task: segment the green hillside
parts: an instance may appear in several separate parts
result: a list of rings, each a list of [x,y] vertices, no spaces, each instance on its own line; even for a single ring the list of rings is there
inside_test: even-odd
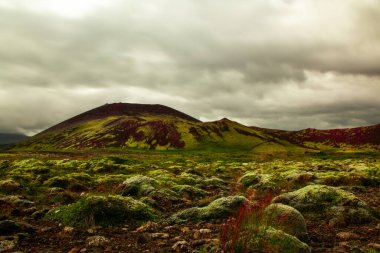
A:
[[[210,122],[202,122],[188,115],[171,108],[160,105],[151,105],[118,103],[116,104],[107,104],[76,116],[54,126],[18,144],[15,150],[74,150],[97,149],[119,149],[176,150],[191,150],[230,151],[237,150],[260,153],[285,152],[317,152],[322,150],[335,152],[341,150],[349,151],[372,150],[378,149],[378,126],[366,128],[362,131],[358,129],[354,129],[323,131],[318,130],[288,131],[274,130],[255,127],[248,127],[233,121],[226,119]],[[360,138],[360,144],[356,139]]]

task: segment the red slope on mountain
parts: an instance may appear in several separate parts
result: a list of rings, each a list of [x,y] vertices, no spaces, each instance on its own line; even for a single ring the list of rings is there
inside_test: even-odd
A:
[[[376,146],[380,146],[380,124],[377,125],[361,127],[341,129],[319,130],[310,128],[298,131],[291,131],[277,130],[254,127],[251,128],[256,129],[260,129],[266,133],[278,138],[286,140],[294,144],[304,146],[306,142],[315,143],[321,143],[333,146],[334,147],[338,147],[343,144],[350,145],[354,147],[358,147],[367,145]]]

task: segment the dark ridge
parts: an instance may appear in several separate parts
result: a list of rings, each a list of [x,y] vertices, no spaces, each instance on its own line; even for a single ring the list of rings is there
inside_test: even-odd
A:
[[[28,138],[28,136],[21,134],[16,134],[0,133],[0,145],[7,144],[13,144],[23,140],[27,138]]]
[[[179,111],[169,107],[157,104],[143,104],[121,103],[114,103],[112,104],[106,104],[83,113],[73,117],[54,126],[44,131],[44,132],[63,128],[79,123],[84,122],[90,120],[99,119],[111,116],[132,116],[157,115],[167,115],[179,118],[193,122],[200,122],[199,120]]]

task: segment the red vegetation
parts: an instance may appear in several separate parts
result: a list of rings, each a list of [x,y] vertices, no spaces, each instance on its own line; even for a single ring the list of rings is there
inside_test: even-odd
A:
[[[272,194],[268,194],[260,198],[256,198],[254,204],[244,203],[240,208],[236,216],[227,218],[229,219],[224,223],[222,232],[221,239],[222,252],[253,252],[252,246],[249,240],[256,235],[259,231],[264,222],[264,211],[267,206],[271,203],[272,198]]]
[[[294,144],[298,145],[303,146],[305,142],[309,142],[322,143],[336,147],[339,147],[340,144],[346,144],[354,146],[360,146],[368,144],[376,146],[380,145],[380,124],[377,125],[364,127],[341,129],[322,130],[314,129],[310,128],[298,131],[288,131],[276,130],[253,127],[251,128],[257,129],[263,131],[268,134],[280,139],[284,139]]]

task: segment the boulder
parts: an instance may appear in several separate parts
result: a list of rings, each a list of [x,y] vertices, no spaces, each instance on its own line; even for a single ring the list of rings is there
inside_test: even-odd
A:
[[[265,224],[277,229],[284,231],[284,232],[294,236],[303,241],[307,241],[307,231],[306,224],[305,220],[303,216],[299,211],[292,207],[287,205],[276,203],[277,204],[272,204],[267,207],[264,212],[264,220]]]

